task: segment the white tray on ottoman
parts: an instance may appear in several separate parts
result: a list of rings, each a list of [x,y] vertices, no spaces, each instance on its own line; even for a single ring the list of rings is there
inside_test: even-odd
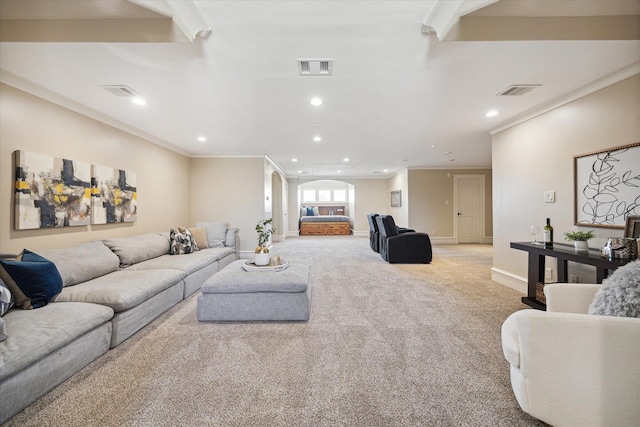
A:
[[[242,266],[246,260],[237,260],[232,263],[211,277],[203,284],[197,303],[197,317],[199,321],[304,321],[309,320],[311,295],[311,287],[308,262],[301,260],[290,260],[286,269],[278,271],[245,271]]]

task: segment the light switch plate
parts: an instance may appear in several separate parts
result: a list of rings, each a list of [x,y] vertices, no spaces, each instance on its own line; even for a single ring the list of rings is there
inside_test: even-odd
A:
[[[545,191],[544,194],[544,199],[545,203],[554,203],[555,201],[555,191]]]

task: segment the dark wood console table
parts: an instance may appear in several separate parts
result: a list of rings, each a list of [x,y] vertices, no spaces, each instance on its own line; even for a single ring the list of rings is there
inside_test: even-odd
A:
[[[573,245],[554,243],[553,249],[547,249],[541,244],[536,244],[529,242],[511,242],[510,247],[528,252],[528,289],[527,296],[522,298],[523,303],[537,309],[546,310],[546,305],[536,299],[536,283],[544,283],[545,271],[545,256],[552,257],[558,259],[558,282],[568,282],[568,261],[595,266],[597,283],[600,284],[608,276],[609,272],[634,260],[632,259],[610,259],[602,257],[599,251],[591,249],[587,252],[576,252]]]

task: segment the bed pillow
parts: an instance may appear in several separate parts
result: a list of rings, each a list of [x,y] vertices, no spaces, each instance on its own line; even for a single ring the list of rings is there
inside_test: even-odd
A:
[[[13,305],[13,298],[11,293],[4,281],[0,278],[0,317],[4,315]]]
[[[35,309],[47,305],[50,300],[62,290],[63,281],[54,263],[39,255],[25,249],[18,260],[0,260],[0,277],[6,284],[15,299],[15,306],[24,309]]]
[[[199,250],[196,242],[195,241],[188,228],[182,229],[171,229],[170,234],[170,251],[171,255],[187,254],[192,253]]]
[[[588,313],[594,315],[600,315],[624,317],[640,317],[640,260],[637,260],[615,270],[612,275],[603,281],[601,287],[597,292],[589,309]]]
[[[319,216],[319,210],[318,206],[313,206],[313,215],[315,216]]]
[[[315,216],[314,209],[315,208],[311,206],[307,206],[306,209],[306,216]]]

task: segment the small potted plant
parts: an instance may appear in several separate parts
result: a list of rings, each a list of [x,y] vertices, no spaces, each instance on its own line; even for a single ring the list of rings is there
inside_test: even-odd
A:
[[[575,250],[581,252],[588,251],[588,245],[587,241],[595,237],[594,230],[591,230],[587,232],[580,231],[564,232],[565,240],[574,242],[574,246]]]
[[[274,227],[271,227],[272,221],[272,217],[258,222],[255,229],[258,235],[258,245],[255,250],[255,257],[254,262],[256,265],[263,266],[269,264],[269,249],[265,246],[269,239],[272,234],[276,231]]]

